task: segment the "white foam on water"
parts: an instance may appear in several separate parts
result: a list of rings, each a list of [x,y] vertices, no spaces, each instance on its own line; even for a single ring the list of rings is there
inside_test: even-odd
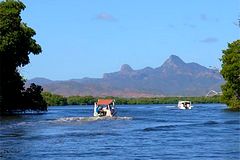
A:
[[[176,108],[178,106],[164,106],[167,108]]]
[[[60,118],[56,120],[53,121],[55,122],[89,122],[103,120],[130,120],[133,118],[131,117],[62,117],[64,118]]]

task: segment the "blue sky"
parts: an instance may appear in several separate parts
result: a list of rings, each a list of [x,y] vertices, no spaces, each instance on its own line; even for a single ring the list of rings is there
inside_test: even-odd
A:
[[[220,68],[221,64],[219,60],[222,54],[222,50],[227,47],[227,43],[240,38],[240,30],[237,26],[240,15],[240,0],[187,0],[183,1],[177,0],[73,0],[43,0],[35,1],[23,0],[27,8],[22,13],[22,19],[38,33],[34,37],[41,46],[43,50],[42,54],[35,56],[30,56],[31,63],[21,70],[22,75],[28,79],[36,77],[43,77],[55,80],[65,80],[73,78],[80,78],[87,77],[98,78],[102,77],[103,73],[118,71],[122,64],[128,64],[134,69],[141,69],[148,66],[155,68],[160,66],[170,55],[174,54],[180,57],[186,62],[196,62],[207,67],[212,66]]]

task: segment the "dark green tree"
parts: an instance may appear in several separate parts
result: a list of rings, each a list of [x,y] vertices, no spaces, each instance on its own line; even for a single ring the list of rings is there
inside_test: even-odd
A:
[[[222,87],[223,94],[222,99],[231,109],[235,109],[240,110],[240,40],[237,40],[233,42],[228,44],[228,48],[225,50],[223,50],[223,55],[221,60],[222,62],[222,68],[221,73],[226,82]]]
[[[17,110],[21,110],[27,107],[22,105],[26,102],[24,86],[24,81],[18,70],[22,67],[29,63],[29,53],[38,54],[42,51],[40,45],[36,43],[36,40],[32,38],[36,34],[34,30],[23,23],[20,15],[21,11],[25,9],[25,5],[21,2],[17,0],[7,0],[0,2],[0,113],[7,112]],[[37,111],[40,108],[36,108]]]
[[[32,83],[29,88],[28,87],[24,93],[23,91],[23,96],[24,104],[23,102],[24,106],[23,104],[24,111],[27,110],[46,111],[47,109],[47,104],[42,95],[41,94],[42,90],[43,92],[43,88],[41,86],[37,85],[36,85],[33,83]],[[36,107],[37,106],[39,107]]]

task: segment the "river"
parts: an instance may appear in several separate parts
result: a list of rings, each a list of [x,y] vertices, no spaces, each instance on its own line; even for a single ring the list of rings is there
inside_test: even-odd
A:
[[[118,117],[114,118],[92,118],[93,106],[65,106],[61,107],[57,106],[49,107],[48,113],[37,115],[21,115],[17,116],[1,117],[0,134],[0,160],[32,160],[41,159],[52,160],[63,159],[67,160],[78,159],[86,159],[97,160],[102,159],[107,160],[114,159],[145,160],[154,159],[163,160],[170,159],[213,160],[235,160],[240,159],[240,112],[234,112],[226,111],[226,106],[222,104],[195,104],[192,110],[179,110],[173,105],[123,105],[117,106],[118,112]]]

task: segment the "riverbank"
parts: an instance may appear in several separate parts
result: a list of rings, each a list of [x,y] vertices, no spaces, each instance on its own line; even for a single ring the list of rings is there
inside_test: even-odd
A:
[[[47,102],[48,106],[56,106],[75,105],[92,105],[100,98],[108,98],[115,99],[117,105],[122,105],[122,104],[126,105],[143,104],[176,104],[181,100],[188,100],[192,102],[193,104],[200,103],[204,104],[205,103],[223,103],[221,102],[221,98],[220,96],[206,97],[150,97],[132,98],[112,97],[111,96],[105,97],[82,96],[72,96],[66,97],[59,95],[54,94],[47,92],[46,92],[42,94],[44,98],[45,101]]]

